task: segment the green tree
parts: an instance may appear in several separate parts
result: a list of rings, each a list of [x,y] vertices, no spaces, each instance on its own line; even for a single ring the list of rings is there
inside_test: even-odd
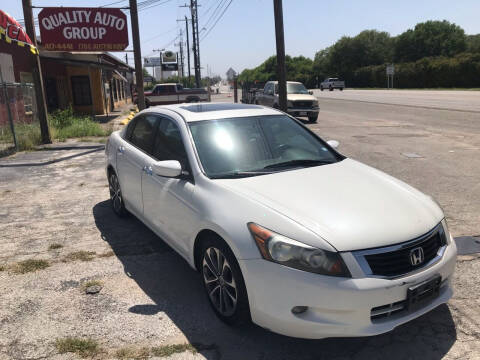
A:
[[[467,51],[473,53],[480,53],[480,34],[475,34],[477,35],[467,35],[467,40],[466,38],[467,46]]]
[[[443,21],[429,21],[417,24],[413,30],[410,29],[398,36],[395,43],[395,53],[394,57],[396,62],[402,62],[415,61],[425,57],[440,56],[452,57],[466,50],[467,46],[466,36],[464,30],[458,26],[445,20]]]

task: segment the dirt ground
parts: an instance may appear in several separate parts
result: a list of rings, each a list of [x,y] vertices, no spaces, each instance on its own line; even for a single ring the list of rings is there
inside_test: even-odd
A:
[[[118,219],[109,208],[103,145],[92,143],[64,143],[47,150],[20,154],[0,160],[0,267],[0,346],[0,359],[74,359],[79,357],[74,353],[59,354],[55,341],[69,337],[94,339],[102,349],[94,357],[103,359],[118,358],[119,350],[161,347],[173,344],[191,343],[199,352],[182,351],[169,355],[171,359],[480,359],[480,259],[478,255],[459,257],[454,279],[455,295],[451,302],[385,335],[355,339],[300,340],[277,335],[252,325],[245,328],[230,328],[219,321],[210,309],[198,276],[184,260],[135,218]],[[480,235],[480,155],[480,115],[475,113],[422,109],[321,98],[319,123],[309,126],[326,139],[339,139],[341,152],[396,176],[438,199],[445,210],[454,236]],[[18,262],[31,259],[47,260],[49,267],[34,272],[19,273]],[[85,295],[84,286],[95,279],[103,287],[98,294]],[[415,153],[422,157],[408,157],[403,153]]]

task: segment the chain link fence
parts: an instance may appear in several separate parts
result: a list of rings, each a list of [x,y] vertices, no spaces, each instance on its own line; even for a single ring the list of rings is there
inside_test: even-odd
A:
[[[40,137],[40,131],[33,84],[5,83],[0,83],[0,154],[11,149],[28,148],[29,144],[24,144],[25,141],[31,141],[31,138]]]

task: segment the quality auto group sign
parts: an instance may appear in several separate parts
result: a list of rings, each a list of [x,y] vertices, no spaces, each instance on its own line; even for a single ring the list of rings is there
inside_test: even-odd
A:
[[[63,7],[53,8],[43,8],[38,16],[42,46],[47,50],[56,51],[123,51],[128,45],[128,39],[127,20],[125,15],[120,9],[114,8],[71,8]]]

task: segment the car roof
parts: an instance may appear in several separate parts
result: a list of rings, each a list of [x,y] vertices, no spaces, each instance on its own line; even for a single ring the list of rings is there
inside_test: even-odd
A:
[[[296,84],[302,84],[301,82],[291,81],[286,81],[287,83]],[[268,81],[268,83],[271,83],[278,84],[278,81]]]
[[[283,114],[281,112],[275,109],[259,105],[249,104],[212,102],[208,103],[188,103],[168,105],[153,106],[141,112],[164,112],[161,110],[167,110],[175,112],[183,117],[188,122],[193,122],[198,121],[240,117],[275,115]]]

